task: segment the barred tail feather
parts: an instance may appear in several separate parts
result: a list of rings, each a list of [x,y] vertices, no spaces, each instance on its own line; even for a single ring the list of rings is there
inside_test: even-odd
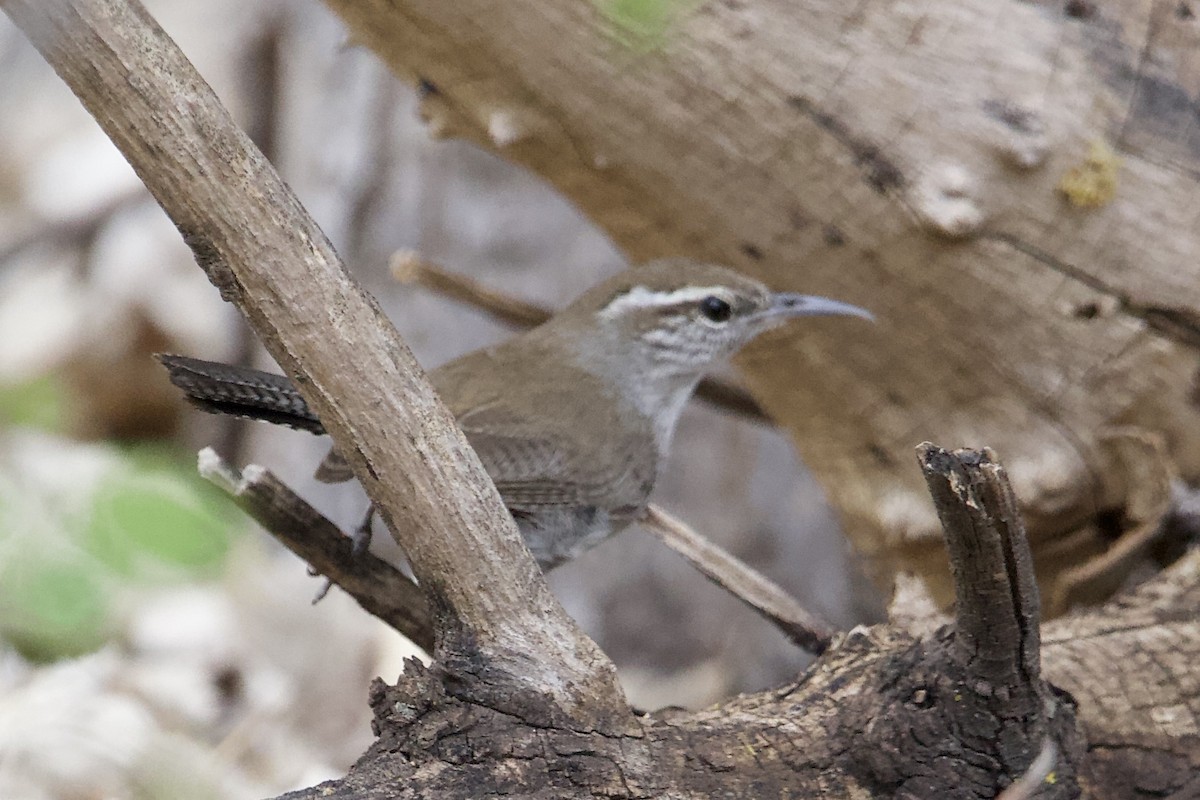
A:
[[[290,380],[283,376],[248,368],[168,354],[158,354],[157,359],[168,369],[170,382],[184,392],[190,402],[204,411],[261,420],[319,434],[325,433],[324,427]]]

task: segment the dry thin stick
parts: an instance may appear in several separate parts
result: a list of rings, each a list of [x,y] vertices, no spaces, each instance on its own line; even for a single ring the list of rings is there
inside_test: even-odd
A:
[[[393,278],[399,282],[418,285],[485,312],[500,321],[518,328],[530,328],[542,324],[552,316],[552,312],[540,306],[488,288],[475,279],[453,272],[438,264],[424,259],[414,251],[402,250],[392,254],[389,264]]]
[[[433,630],[427,602],[419,587],[391,565],[369,553],[353,557],[351,539],[334,524],[301,498],[269,471],[257,465],[249,465],[241,472],[226,462],[210,447],[199,452],[198,465],[200,475],[230,494],[236,504],[286,547],[306,561],[313,569],[341,587],[365,610],[386,623],[428,652],[433,650]]]
[[[723,549],[702,537],[683,522],[656,506],[651,505],[640,522],[709,579],[763,615],[801,648],[819,656],[828,648],[836,631],[830,624],[810,613],[778,585]]]
[[[138,187],[115,196],[80,216],[53,221],[27,233],[0,247],[0,265],[4,264],[36,245],[48,243],[60,247],[74,247],[93,240],[103,227],[117,214],[140,203],[148,201],[149,197],[144,188]]]
[[[393,277],[398,281],[418,285],[485,312],[500,321],[518,328],[529,328],[543,323],[552,316],[552,312],[543,307],[494,290],[471,278],[451,271],[441,265],[424,259],[412,251],[398,251],[391,257],[390,266]],[[698,385],[695,396],[711,405],[760,423],[771,423],[770,419],[752,396],[736,385],[714,378],[705,378]]]

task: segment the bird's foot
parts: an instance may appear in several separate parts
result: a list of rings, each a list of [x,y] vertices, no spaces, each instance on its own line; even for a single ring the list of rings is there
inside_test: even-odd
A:
[[[352,547],[351,552],[352,558],[359,558],[368,551],[372,538],[372,525],[375,509],[373,504],[370,504],[363,519],[351,536],[352,542]]]
[[[369,550],[369,546],[372,539],[372,526],[375,508],[373,504],[370,504],[362,520],[350,536],[351,542],[351,559],[356,560],[360,558]],[[315,605],[325,598],[333,584],[332,579],[326,578],[324,584],[312,600],[312,604]],[[310,567],[308,572],[315,577],[318,573]]]

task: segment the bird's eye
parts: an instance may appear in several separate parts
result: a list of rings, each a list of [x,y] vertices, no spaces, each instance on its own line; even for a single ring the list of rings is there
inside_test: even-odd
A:
[[[713,322],[720,323],[727,321],[732,317],[732,309],[729,303],[716,296],[707,296],[700,303],[699,308],[700,312],[704,317]]]

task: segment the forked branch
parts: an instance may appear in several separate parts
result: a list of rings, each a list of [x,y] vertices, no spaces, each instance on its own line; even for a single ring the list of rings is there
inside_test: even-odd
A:
[[[265,468],[252,465],[240,473],[208,447],[199,455],[200,474],[227,492],[241,508],[275,538],[352,597],[364,609],[430,652],[433,647],[433,624],[424,595],[416,585],[393,566],[367,553],[354,558],[349,537]],[[779,586],[659,508],[652,505],[642,523],[708,578],[765,617],[799,646],[818,655],[826,649],[835,631],[829,624],[809,613]]]
[[[345,779],[287,796],[289,800],[353,800],[431,797],[478,800],[512,795],[564,798],[707,797],[860,797],[865,798],[1002,797],[1006,800],[1067,800],[1078,796],[1087,753],[1070,702],[1041,682],[1036,641],[1010,624],[1016,607],[1036,629],[1036,602],[1024,598],[1026,542],[1002,471],[988,453],[948,452],[925,445],[920,460],[941,512],[961,594],[977,590],[990,597],[1006,585],[1011,599],[992,608],[973,606],[944,627],[916,635],[893,625],[858,629],[834,637],[826,653],[792,684],[759,694],[740,696],[705,710],[639,718],[640,730],[622,737],[603,737],[562,727],[528,724],[450,695],[432,674],[413,664],[394,687],[377,686],[372,698],[380,739]],[[997,642],[1010,642],[1012,653],[994,649],[985,637],[989,625],[998,628]],[[1107,661],[1106,651],[1097,648],[1092,657]],[[1104,800],[1129,797],[1098,792]]]

